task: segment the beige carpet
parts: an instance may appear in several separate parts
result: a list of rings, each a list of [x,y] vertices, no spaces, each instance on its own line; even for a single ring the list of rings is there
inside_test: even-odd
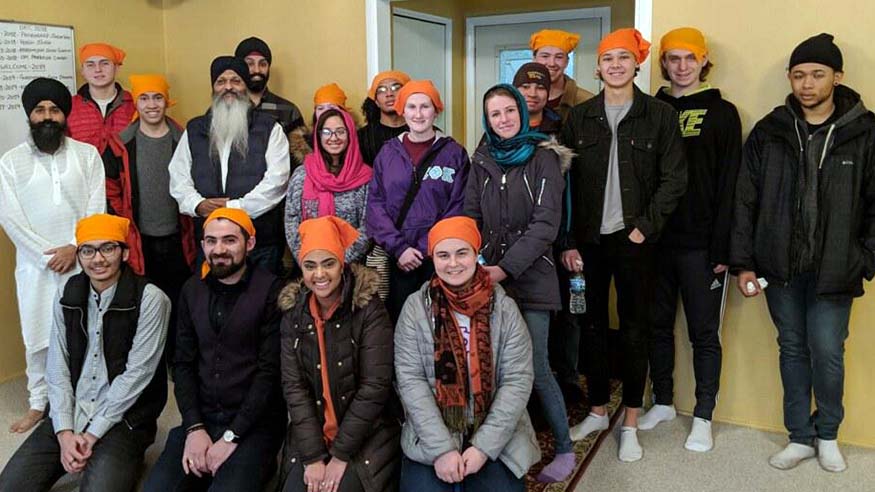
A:
[[[767,458],[786,444],[786,436],[727,424],[714,423],[715,448],[710,453],[693,453],[682,448],[692,419],[680,416],[670,423],[664,423],[649,431],[639,431],[639,439],[644,449],[644,459],[635,463],[622,463],[617,459],[618,437],[616,431],[604,442],[575,490],[579,492],[755,492],[763,491],[774,492],[875,492],[875,450],[848,446],[840,446],[850,466],[845,472],[836,474],[823,471],[815,459],[807,460],[794,470],[780,471],[768,466]]]

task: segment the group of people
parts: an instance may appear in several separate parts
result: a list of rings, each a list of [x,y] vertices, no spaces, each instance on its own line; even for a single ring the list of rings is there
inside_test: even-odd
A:
[[[618,458],[629,463],[644,456],[636,433],[673,418],[674,317],[680,293],[693,347],[697,404],[685,448],[704,453],[713,447],[711,427],[721,372],[720,321],[730,271],[747,298],[764,292],[778,332],[788,445],[768,460],[775,468],[788,469],[816,454],[823,469],[839,472],[847,466],[835,440],[842,417],[843,351],[852,301],[875,272],[875,120],[854,91],[842,84],[842,53],[827,33],[806,39],[793,50],[788,67],[791,95],[755,126],[743,147],[738,111],[705,81],[713,65],[703,33],[685,26],[662,36],[657,60],[668,84],[651,97],[633,84],[651,46],[636,29],[619,29],[599,40],[596,73],[604,88],[593,96],[564,73],[580,36],[547,29],[531,35],[533,61],[520,67],[511,84],[496,84],[483,95],[483,138],[472,155],[433,124],[444,106],[435,85],[395,70],[376,75],[362,108],[368,124],[358,129],[343,90],[335,83],[318,88],[309,124],[296,105],[267,90],[273,58],[266,42],[251,37],[211,63],[212,106],[182,126],[165,112],[173,103],[163,75],[132,75],[130,93],[114,81],[126,53],[106,43],[87,44],[79,51],[84,86],[73,96],[57,81],[39,77],[25,87],[21,100],[31,128],[29,139],[0,158],[0,224],[16,246],[16,282],[27,360],[30,411],[10,429],[31,433],[0,474],[0,489],[48,490],[65,473],[82,472],[81,491],[128,490],[135,484],[167,399],[169,370],[182,423],[170,431],[159,460],[146,477],[144,490],[262,490],[280,469],[282,491],[477,490],[524,490],[524,476],[542,457],[527,406],[551,430],[555,453],[536,477],[541,482],[564,481],[576,467],[573,442],[609,428],[610,377],[621,380],[624,410]],[[566,405],[580,403],[579,372],[585,373],[589,416],[570,428]],[[587,314],[569,308],[569,278],[583,273]],[[614,280],[620,324],[618,347],[609,345],[609,289]],[[656,404],[642,414],[648,371]]]

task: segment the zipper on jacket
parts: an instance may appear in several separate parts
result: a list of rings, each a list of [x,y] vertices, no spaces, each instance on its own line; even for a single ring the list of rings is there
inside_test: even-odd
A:
[[[524,170],[523,174],[524,182],[531,200],[533,204],[535,203],[534,196],[528,180],[527,175]]]
[[[501,185],[500,190],[504,191],[506,184],[506,174],[502,174]]]
[[[542,255],[541,258],[543,259],[552,266],[555,267],[555,265],[553,261],[545,255]]]
[[[491,178],[488,175],[484,181],[483,186],[481,192],[481,201],[484,196],[485,196],[485,192],[488,184]]]
[[[829,130],[826,136],[823,147],[821,157],[819,162],[818,169],[822,169],[822,166],[828,151],[829,143],[831,137],[835,128],[835,123],[829,126]]]
[[[538,194],[538,198],[537,205],[539,206],[541,205],[543,193],[545,188],[546,178],[542,178],[541,183],[540,190]]]

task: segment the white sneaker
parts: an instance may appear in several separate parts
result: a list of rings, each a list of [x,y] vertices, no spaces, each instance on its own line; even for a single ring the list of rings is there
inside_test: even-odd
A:
[[[831,472],[843,472],[847,467],[845,460],[837,444],[837,440],[822,440],[818,439],[816,444],[817,446],[817,456],[820,466],[825,470]]]
[[[788,470],[793,468],[806,459],[811,458],[815,456],[815,447],[791,442],[782,450],[769,458],[769,464],[775,468],[783,470]]]
[[[610,422],[608,415],[599,415],[591,411],[588,416],[580,423],[574,426],[570,430],[570,437],[572,441],[577,441],[582,440],[593,432],[606,430],[609,426]]]
[[[676,416],[676,411],[674,405],[663,405],[655,404],[645,414],[639,417],[638,422],[638,429],[643,430],[648,430],[652,429],[661,422],[673,420]]]
[[[688,450],[698,452],[705,452],[710,451],[713,447],[713,442],[711,428],[711,421],[701,418],[693,417],[692,427],[684,446]]]

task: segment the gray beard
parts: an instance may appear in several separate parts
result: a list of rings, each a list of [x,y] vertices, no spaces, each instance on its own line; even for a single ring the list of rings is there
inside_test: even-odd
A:
[[[247,93],[243,93],[231,101],[226,101],[222,95],[214,96],[211,106],[210,141],[211,152],[221,156],[221,151],[230,141],[232,149],[245,157],[248,152],[249,115],[250,101]]]

